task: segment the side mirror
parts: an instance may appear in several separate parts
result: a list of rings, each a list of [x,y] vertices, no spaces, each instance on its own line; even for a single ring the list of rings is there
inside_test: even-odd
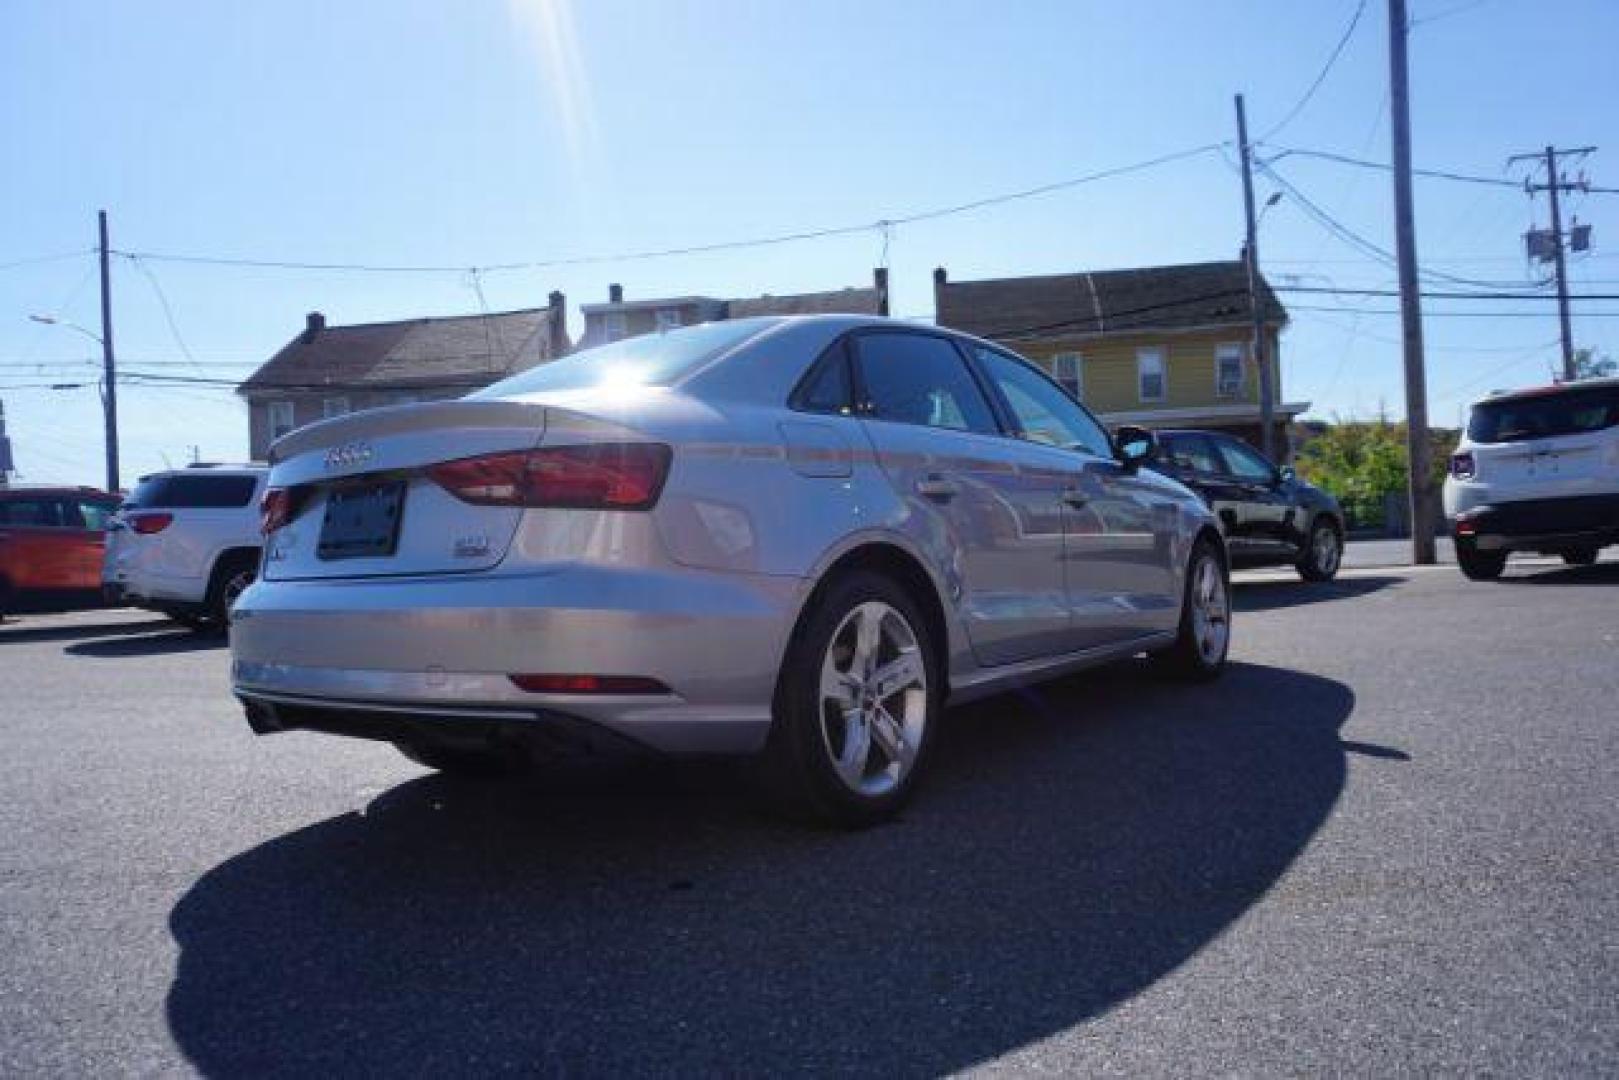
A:
[[[1286,483],[1296,480],[1296,473],[1293,467],[1289,465],[1285,465],[1280,467],[1278,474],[1281,482]]]
[[[1156,437],[1150,430],[1130,425],[1120,426],[1116,434],[1115,443],[1118,460],[1127,467],[1136,468],[1143,464],[1152,456],[1158,445]]]

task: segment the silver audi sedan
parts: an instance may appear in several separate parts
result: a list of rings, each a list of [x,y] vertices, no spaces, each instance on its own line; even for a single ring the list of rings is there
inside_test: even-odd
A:
[[[1037,367],[999,346],[958,333],[865,316],[737,319],[621,341],[533,368],[457,401],[401,406],[339,417],[290,433],[272,447],[262,574],[232,610],[233,686],[256,733],[301,729],[390,741],[415,761],[452,773],[495,774],[550,753],[628,746],[668,753],[746,756],[763,792],[797,815],[852,826],[893,814],[924,772],[943,706],[1143,652],[1180,677],[1210,679],[1224,666],[1231,631],[1226,551],[1217,523],[1194,493],[1142,465],[1153,436],[1126,428],[1117,440]]]

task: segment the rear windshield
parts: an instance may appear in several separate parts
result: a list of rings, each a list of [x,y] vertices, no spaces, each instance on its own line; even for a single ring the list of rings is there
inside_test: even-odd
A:
[[[670,386],[712,358],[759,333],[769,325],[752,319],[712,323],[635,337],[581,351],[535,367],[466,396],[472,399],[501,398],[536,392],[586,389],[601,385],[629,385]]]
[[[142,479],[123,506],[136,509],[159,508],[233,508],[247,506],[252,500],[257,478],[249,475],[195,475],[181,474],[150,476]]]
[[[1619,424],[1619,385],[1558,390],[1541,395],[1511,398],[1480,403],[1473,407],[1468,426],[1468,438],[1475,443],[1505,443],[1600,430]]]

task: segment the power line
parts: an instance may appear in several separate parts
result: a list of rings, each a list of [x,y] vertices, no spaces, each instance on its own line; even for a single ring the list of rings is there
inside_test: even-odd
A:
[[[1280,121],[1259,137],[1256,141],[1263,142],[1286,126],[1304,109],[1328,76],[1346,47],[1364,12],[1366,5],[1366,0],[1359,1],[1347,25],[1319,73],[1303,95]]]
[[[74,251],[45,255],[26,257],[0,263],[0,270],[66,260],[93,254],[95,249],[82,249]]]
[[[1546,318],[1545,313],[1536,311],[1474,310],[1425,310],[1423,314],[1424,319],[1436,317],[1519,318]],[[1367,308],[1347,309],[1342,306],[1328,306],[1301,304],[1289,305],[1288,311],[1301,311],[1341,313],[1352,310],[1354,314],[1386,316],[1396,316],[1402,314],[1398,309],[1378,308]],[[1619,310],[1609,311],[1589,311],[1581,313],[1581,318],[1600,318],[1619,317]]]
[[[1423,298],[1442,299],[1531,300],[1557,300],[1557,296],[1547,293],[1531,293],[1425,290],[1419,293]],[[1353,287],[1278,285],[1272,287],[1277,292],[1311,293],[1389,297],[1397,297],[1401,293],[1396,289],[1377,289]],[[1597,293],[1591,294],[1570,295],[1569,300],[1619,300],[1619,293]]]
[[[1392,165],[1384,162],[1373,161],[1333,152],[1299,148],[1277,147],[1280,152],[1266,160],[1267,164],[1278,162],[1288,157],[1303,157],[1387,172],[1392,170]],[[1412,168],[1413,175],[1436,179],[1443,179],[1474,184],[1508,188],[1521,191],[1523,186],[1516,181],[1502,178],[1467,174],[1445,170]]]
[[[114,253],[129,258],[165,262],[269,269],[395,273],[481,273],[520,271],[582,265],[626,262],[768,246],[845,235],[883,231],[894,226],[919,223],[1040,196],[1107,179],[1114,178],[1213,152],[1223,144],[1210,143],[1034,187],[863,223],[784,233],[765,237],[659,249],[468,266],[417,264],[374,264],[278,260],[115,249]]]

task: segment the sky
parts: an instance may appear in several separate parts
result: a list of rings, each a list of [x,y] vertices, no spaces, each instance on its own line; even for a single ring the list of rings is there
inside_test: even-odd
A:
[[[111,292],[120,368],[169,378],[119,389],[123,480],[191,458],[240,461],[247,452],[246,408],[228,387],[276,352],[316,309],[337,324],[540,306],[553,288],[567,293],[573,336],[583,330],[578,308],[622,282],[628,297],[781,293],[863,285],[886,258],[897,315],[931,318],[933,267],[958,280],[1237,258],[1244,231],[1232,95],[1244,93],[1258,156],[1292,188],[1261,220],[1262,270],[1276,286],[1390,289],[1394,270],[1317,220],[1311,206],[1381,250],[1394,248],[1389,174],[1285,151],[1324,151],[1377,162],[1390,160],[1386,0],[1368,0],[1335,63],[1326,65],[1361,0],[1014,0],[991,6],[976,0],[277,0],[270,2],[8,0],[0,51],[0,394],[21,482],[102,483],[97,344],[65,324],[99,333],[95,212],[108,211],[115,250]],[[1619,3],[1614,0],[1410,0],[1413,159],[1418,167],[1517,181],[1527,170],[1505,159],[1550,145],[1599,147],[1581,166],[1594,184],[1619,188]],[[1395,300],[1327,292],[1286,294],[1282,395],[1323,418],[1403,414],[1402,363]],[[1432,420],[1456,424],[1468,399],[1490,388],[1545,381],[1559,357],[1554,303],[1431,299],[1424,305]],[[1509,285],[1542,278],[1522,257],[1522,231],[1546,220],[1547,205],[1516,188],[1417,178],[1417,247],[1425,272]],[[1619,194],[1570,195],[1564,214],[1593,225],[1593,251],[1570,263],[1573,292],[1619,294]],[[883,229],[874,225],[1198,149],[1211,148],[1130,173]],[[1574,342],[1619,355],[1619,301],[1576,303]],[[851,227],[834,236],[684,255],[482,270],[773,237]],[[257,267],[173,261],[174,255],[296,263],[438,267],[426,272]],[[1260,201],[1281,187],[1261,170]]]

